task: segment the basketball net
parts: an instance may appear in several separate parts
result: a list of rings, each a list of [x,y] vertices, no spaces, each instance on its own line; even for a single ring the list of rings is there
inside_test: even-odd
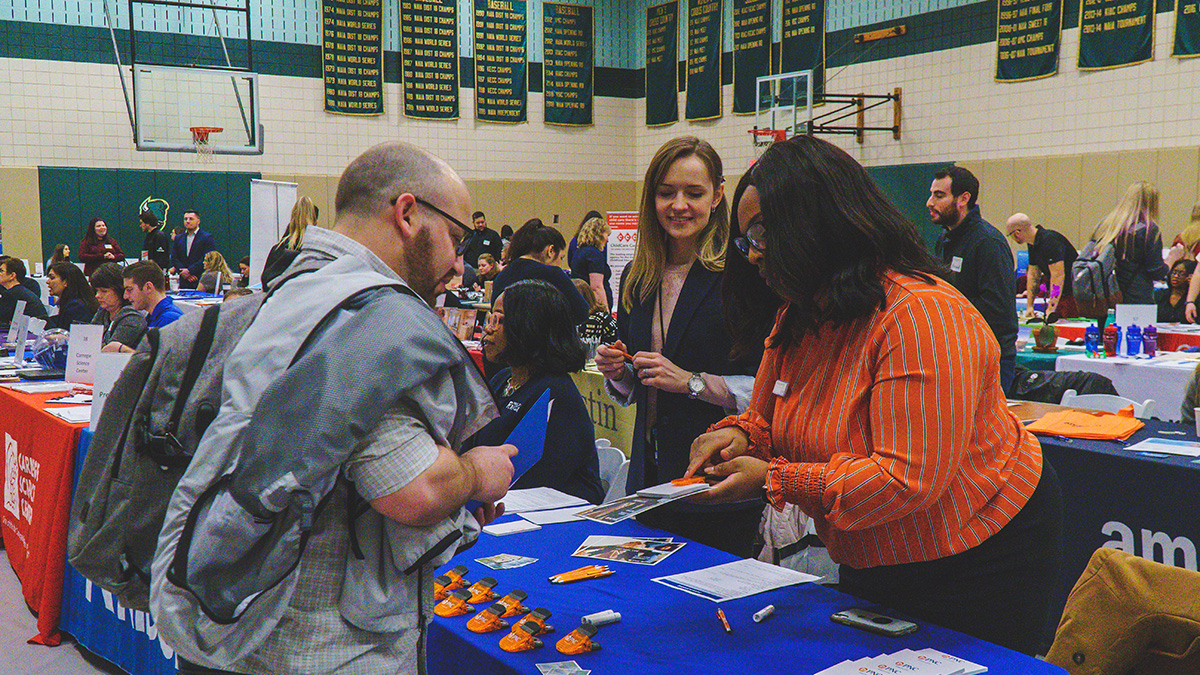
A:
[[[210,134],[223,132],[223,128],[198,126],[199,127],[190,127],[197,156],[197,161],[203,163],[211,163],[213,160],[213,151],[209,141]]]

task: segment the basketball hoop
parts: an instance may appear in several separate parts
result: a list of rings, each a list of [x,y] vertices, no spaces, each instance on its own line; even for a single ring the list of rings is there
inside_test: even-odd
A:
[[[192,134],[193,144],[195,147],[198,161],[205,162],[211,162],[213,158],[213,154],[212,149],[209,143],[209,135],[222,132],[223,128],[219,127],[199,126],[189,128]]]
[[[753,146],[760,151],[774,143],[786,140],[786,130],[781,129],[761,128],[755,128],[748,130],[748,133],[752,135]]]

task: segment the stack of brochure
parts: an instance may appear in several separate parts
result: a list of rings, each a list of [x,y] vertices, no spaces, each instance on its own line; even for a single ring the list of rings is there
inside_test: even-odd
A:
[[[976,664],[933,649],[928,648],[916,651],[906,649],[895,653],[865,658],[854,661],[845,661],[815,674],[820,675],[889,675],[895,673],[909,673],[913,675],[977,675],[988,671],[987,667]]]

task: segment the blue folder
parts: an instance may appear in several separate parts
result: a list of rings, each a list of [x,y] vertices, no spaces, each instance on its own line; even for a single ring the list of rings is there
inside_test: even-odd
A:
[[[550,391],[548,388],[527,411],[504,442],[517,447],[518,453],[512,460],[514,471],[510,488],[527,471],[539,461],[543,454],[549,414],[553,402],[550,398]],[[471,513],[483,504],[472,499],[465,506]]]

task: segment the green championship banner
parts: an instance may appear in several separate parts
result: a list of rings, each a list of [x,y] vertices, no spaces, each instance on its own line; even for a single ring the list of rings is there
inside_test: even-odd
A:
[[[1174,46],[1172,54],[1178,57],[1189,57],[1200,56],[1200,0],[1176,0],[1176,20]]]
[[[686,99],[685,118],[691,121],[713,119],[721,117],[721,89],[722,15],[721,0],[688,0],[687,59]]]
[[[572,126],[591,126],[593,122],[593,8],[589,6],[548,2],[543,4],[544,29],[543,34],[543,83],[545,123]]]
[[[771,0],[733,0],[733,114],[750,114],[755,112],[756,88],[756,78],[771,73]]]
[[[997,12],[997,55],[995,81],[1004,82],[1018,82],[1038,79],[1051,76],[1058,72],[1058,59],[1062,21],[1062,0],[999,0]]]
[[[459,118],[459,91],[460,81],[458,47],[457,4],[454,0],[400,0],[401,70],[403,85],[404,115],[411,118],[451,120]]]
[[[812,70],[814,104],[822,99],[824,91],[825,49],[825,18],[826,0],[783,0],[781,37],[780,72],[785,73]]]
[[[383,0],[322,0],[322,54],[326,112],[351,115],[383,115]]]
[[[526,0],[474,0],[474,21],[476,116],[479,121],[502,123],[519,123],[527,121],[527,51]]]
[[[1080,0],[1080,40],[1078,66],[1080,70],[1098,70],[1138,64],[1152,59],[1155,12],[1155,0]]]
[[[646,124],[651,127],[671,124],[678,121],[678,0],[673,1],[647,8],[645,85],[646,99]]]

